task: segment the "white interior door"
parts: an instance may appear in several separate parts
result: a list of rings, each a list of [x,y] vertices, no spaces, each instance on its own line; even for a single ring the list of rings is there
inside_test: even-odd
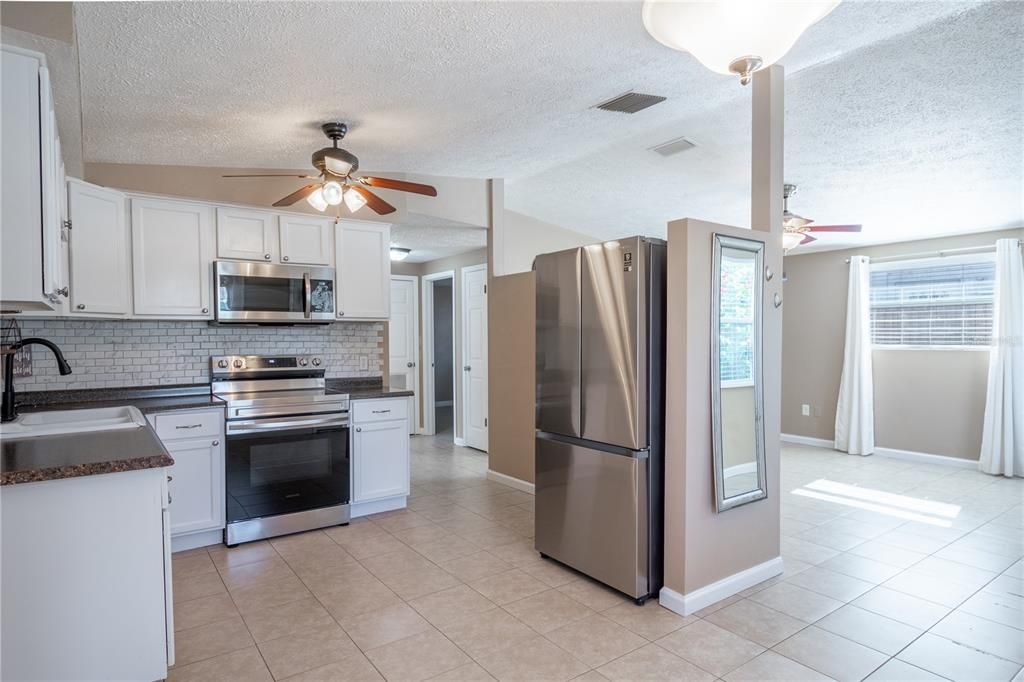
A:
[[[485,451],[488,449],[488,369],[487,346],[487,271],[485,265],[480,265],[462,269],[462,319],[463,341],[462,346],[463,392],[463,428],[464,440],[468,446]]]
[[[396,275],[391,277],[391,304],[389,326],[389,359],[390,385],[392,389],[403,389],[415,391],[411,402],[413,409],[409,410],[413,416],[409,419],[410,433],[415,433],[418,428],[418,404],[419,395],[417,358],[419,345],[418,340],[417,291],[418,278],[414,276],[400,276]]]

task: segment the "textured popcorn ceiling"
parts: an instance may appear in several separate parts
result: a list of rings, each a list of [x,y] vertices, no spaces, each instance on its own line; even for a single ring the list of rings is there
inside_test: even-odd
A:
[[[301,3],[77,3],[75,7],[83,86],[84,154],[86,161],[261,167],[303,167],[323,140],[316,126],[322,119],[343,118],[353,124],[345,145],[371,167],[438,175],[507,178],[507,207],[571,229],[607,238],[635,232],[663,235],[666,220],[688,216],[746,225],[749,211],[749,89],[705,69],[690,57],[657,44],[642,28],[638,2],[375,2]],[[864,222],[866,242],[997,227],[1021,221],[1021,3],[859,2],[848,0],[806,34],[783,62],[787,68],[787,180],[801,185],[792,208],[821,222]],[[594,104],[632,89],[667,96],[668,101],[632,116],[592,110]],[[645,149],[684,134],[699,146],[677,157],[660,158]],[[815,244],[849,245],[851,238],[835,235]]]
[[[391,231],[391,245],[399,247],[408,248],[412,250],[404,262],[421,263],[456,255],[486,247],[487,243],[487,230],[482,228],[435,220],[429,217],[411,212],[401,224],[393,224]]]

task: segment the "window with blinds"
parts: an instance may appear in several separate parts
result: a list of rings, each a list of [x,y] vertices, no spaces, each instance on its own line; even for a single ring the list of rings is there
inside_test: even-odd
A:
[[[993,254],[971,255],[886,263],[871,266],[870,287],[871,330],[873,344],[881,346],[948,347],[985,347],[991,344],[992,330],[995,264]]]
[[[721,261],[720,304],[720,380],[723,386],[752,385],[753,377],[754,325],[754,305],[753,294],[756,290],[754,260],[749,257],[733,258],[723,254]]]

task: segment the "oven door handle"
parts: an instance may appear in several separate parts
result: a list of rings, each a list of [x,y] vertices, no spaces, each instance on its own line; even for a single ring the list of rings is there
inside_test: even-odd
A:
[[[311,318],[311,280],[309,272],[303,273],[304,295],[304,316],[307,320]]]
[[[226,431],[228,436],[261,433],[272,431],[300,429],[314,427],[349,427],[349,418],[345,417],[336,417],[313,419],[265,419],[238,421],[228,421]]]

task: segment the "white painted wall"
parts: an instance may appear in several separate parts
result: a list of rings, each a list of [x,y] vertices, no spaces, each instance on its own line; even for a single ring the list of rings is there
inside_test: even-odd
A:
[[[538,255],[598,242],[598,238],[541,221],[520,213],[504,210],[504,219],[495,229],[493,236],[494,260],[494,274],[498,276],[531,271],[534,258]]]

